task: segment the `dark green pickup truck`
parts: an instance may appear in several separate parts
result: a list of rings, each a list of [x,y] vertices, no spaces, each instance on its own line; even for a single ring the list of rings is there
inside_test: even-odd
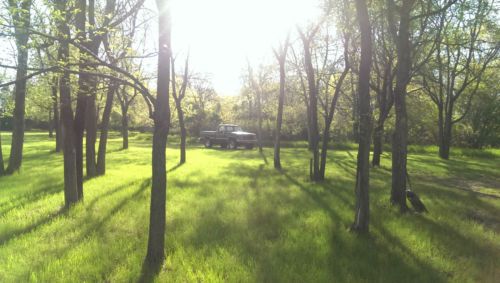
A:
[[[216,144],[220,145],[224,148],[235,149],[239,146],[243,146],[248,149],[252,149],[257,142],[256,135],[252,133],[242,131],[241,127],[237,125],[231,124],[222,124],[218,126],[216,131],[200,131],[200,140],[204,143],[205,147],[209,148]]]

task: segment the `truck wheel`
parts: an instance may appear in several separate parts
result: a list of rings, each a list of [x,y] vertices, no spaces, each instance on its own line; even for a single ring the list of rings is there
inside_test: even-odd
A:
[[[210,139],[206,139],[204,144],[206,148],[211,148],[212,147],[212,143]]]
[[[245,146],[245,148],[250,150],[253,149],[254,146],[251,144],[249,144]]]
[[[237,144],[235,140],[233,139],[232,138],[229,142],[229,149],[233,150],[236,149],[237,149]]]
[[[227,143],[221,143],[220,145],[221,149],[226,149],[227,147]]]

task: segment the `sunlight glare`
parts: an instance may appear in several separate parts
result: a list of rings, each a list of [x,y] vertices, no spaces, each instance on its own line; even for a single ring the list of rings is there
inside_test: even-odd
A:
[[[296,24],[305,24],[312,21],[320,13],[317,1],[307,0],[172,0],[172,38],[174,53],[181,53],[190,50],[193,67],[198,71],[211,73],[216,90],[223,95],[233,95],[237,94],[241,85],[241,74],[246,67],[247,57],[253,66],[272,59],[272,48],[277,46],[285,39],[288,32],[294,33]]]

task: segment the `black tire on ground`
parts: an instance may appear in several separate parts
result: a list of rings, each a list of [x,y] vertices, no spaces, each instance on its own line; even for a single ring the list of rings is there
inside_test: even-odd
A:
[[[245,145],[246,150],[247,149],[251,149],[249,150],[253,149],[254,146],[251,144],[247,144],[249,145]]]
[[[229,141],[228,148],[232,150],[237,149],[237,144],[235,140],[233,139],[232,139]]]
[[[227,143],[221,143],[220,146],[221,149],[226,149],[227,147]]]
[[[210,139],[205,139],[205,140],[204,144],[206,148],[210,148],[212,147],[212,143]]]

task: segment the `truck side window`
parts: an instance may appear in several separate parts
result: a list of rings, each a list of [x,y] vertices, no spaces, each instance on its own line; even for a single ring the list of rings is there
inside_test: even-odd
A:
[[[224,132],[224,126],[220,126],[219,128],[219,132]]]

